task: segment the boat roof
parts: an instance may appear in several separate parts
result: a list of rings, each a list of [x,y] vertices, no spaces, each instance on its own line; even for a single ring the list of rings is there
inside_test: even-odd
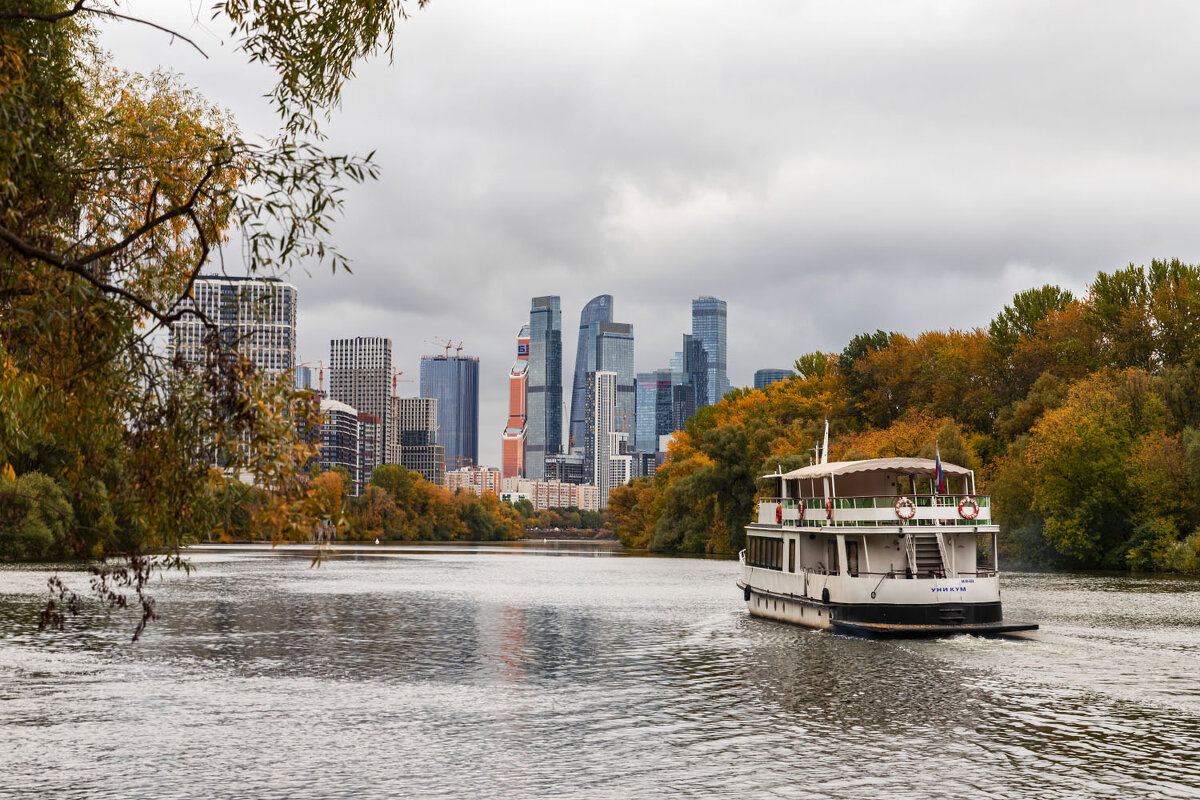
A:
[[[920,458],[884,458],[815,464],[782,474],[777,473],[761,476],[765,478],[807,479],[867,472],[891,472],[909,475],[932,475],[936,473],[936,460]],[[941,468],[946,475],[970,475],[972,470],[961,466],[943,462]]]

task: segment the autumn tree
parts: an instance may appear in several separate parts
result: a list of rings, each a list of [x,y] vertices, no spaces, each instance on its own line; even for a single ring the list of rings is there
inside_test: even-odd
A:
[[[374,53],[390,54],[395,22],[406,15],[401,0],[255,3],[233,0],[215,5],[214,17],[251,61],[266,63],[279,78],[271,98],[280,126],[274,135],[244,137],[229,117],[166,71],[142,77],[115,69],[99,46],[98,24],[148,24],[101,0],[0,0],[0,254],[0,392],[0,471],[21,476],[40,471],[60,486],[73,511],[68,541],[75,556],[125,555],[119,578],[141,589],[155,565],[178,564],[178,547],[212,532],[222,517],[208,472],[217,452],[226,471],[251,475],[271,500],[255,509],[254,527],[276,538],[307,535],[308,490],[298,468],[312,451],[295,433],[310,406],[292,391],[286,378],[259,374],[190,302],[191,286],[202,270],[212,268],[227,236],[236,230],[244,246],[245,270],[266,277],[321,263],[339,270],[348,262],[328,238],[344,185],[376,176],[372,159],[324,153],[322,127],[357,62]],[[208,357],[199,365],[174,361],[155,344],[162,330],[184,317],[200,318],[209,328]],[[166,560],[143,557],[162,551]]]

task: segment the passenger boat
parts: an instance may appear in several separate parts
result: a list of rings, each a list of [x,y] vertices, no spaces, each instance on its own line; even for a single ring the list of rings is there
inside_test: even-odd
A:
[[[976,494],[973,470],[943,462],[939,459],[895,458],[824,463],[764,476],[768,484],[758,505],[757,520],[746,527],[747,547],[741,552],[739,581],[750,615],[840,632],[878,636],[939,636],[963,633],[985,635],[1037,630],[1037,624],[1004,621],[996,556],[999,527],[992,521],[990,497]]]

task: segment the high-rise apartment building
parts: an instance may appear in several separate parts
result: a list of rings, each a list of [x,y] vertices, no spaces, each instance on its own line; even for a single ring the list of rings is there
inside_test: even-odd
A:
[[[356,467],[352,472],[353,483],[350,492],[351,496],[361,496],[365,491],[375,468],[383,463],[384,441],[382,437],[382,427],[378,418],[365,412],[358,412],[357,417],[357,460]]]
[[[526,399],[525,475],[536,480],[543,477],[545,456],[560,453],[562,449],[563,421],[562,354],[562,327],[560,301],[558,296],[533,297],[530,313]]]
[[[583,447],[586,428],[585,417],[587,373],[598,370],[596,359],[596,347],[600,324],[613,322],[613,297],[609,295],[601,295],[594,298],[585,305],[581,313],[570,413],[570,449],[575,450]]]
[[[392,372],[392,344],[388,337],[356,337],[331,340],[329,397],[370,415],[378,420],[380,446],[375,449],[376,461],[372,468],[383,462],[384,444],[387,440],[388,417]]]
[[[417,397],[391,397],[389,413],[390,423],[387,434],[386,463],[398,464],[411,471],[418,472],[428,482],[441,486],[445,484],[446,463],[444,446],[437,443],[437,400],[433,398]]]
[[[730,388],[727,376],[726,343],[727,333],[727,305],[725,301],[713,297],[703,296],[692,301],[692,337],[700,342],[705,352],[707,363],[706,389],[704,401],[699,403],[700,406],[718,403]]]
[[[274,278],[254,278],[215,276],[199,276],[194,283],[192,297],[185,301],[217,326],[222,343],[253,363],[258,371],[273,374],[287,373],[295,367],[297,288]],[[169,349],[188,363],[200,364],[208,360],[204,342],[208,330],[204,322],[196,316],[186,315],[172,324],[169,337]]]
[[[320,449],[319,462],[322,470],[327,471],[337,467],[345,469],[351,476],[352,485],[345,488],[352,492],[356,473],[359,468],[359,412],[347,405],[334,400],[322,399],[319,406],[320,418]]]
[[[585,467],[588,471],[589,482],[598,487],[601,508],[607,507],[609,493],[614,486],[627,482],[632,472],[631,459],[624,454],[629,434],[614,430],[616,423],[617,374],[611,371],[588,372],[585,382],[586,399],[585,412]],[[624,469],[618,474],[613,465],[618,456],[625,456],[626,463],[621,465]]]
[[[479,376],[479,359],[475,357],[446,355],[422,356],[420,367],[420,396],[437,399],[438,442],[444,446],[447,470],[478,464]]]
[[[502,435],[502,462],[501,469],[503,477],[524,477],[526,468],[525,460],[526,454],[528,413],[527,407],[529,363],[530,327],[527,325],[522,327],[517,338],[517,356],[509,375],[509,413],[507,423]]]
[[[754,389],[760,390],[771,384],[783,381],[795,376],[796,372],[786,369],[764,368],[756,371],[754,379]]]

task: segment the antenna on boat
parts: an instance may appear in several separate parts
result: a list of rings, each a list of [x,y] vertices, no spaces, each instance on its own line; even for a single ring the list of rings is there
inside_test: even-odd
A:
[[[828,451],[829,429],[829,423],[827,418],[825,424],[824,438],[823,443],[820,463],[824,464],[828,463]]]

